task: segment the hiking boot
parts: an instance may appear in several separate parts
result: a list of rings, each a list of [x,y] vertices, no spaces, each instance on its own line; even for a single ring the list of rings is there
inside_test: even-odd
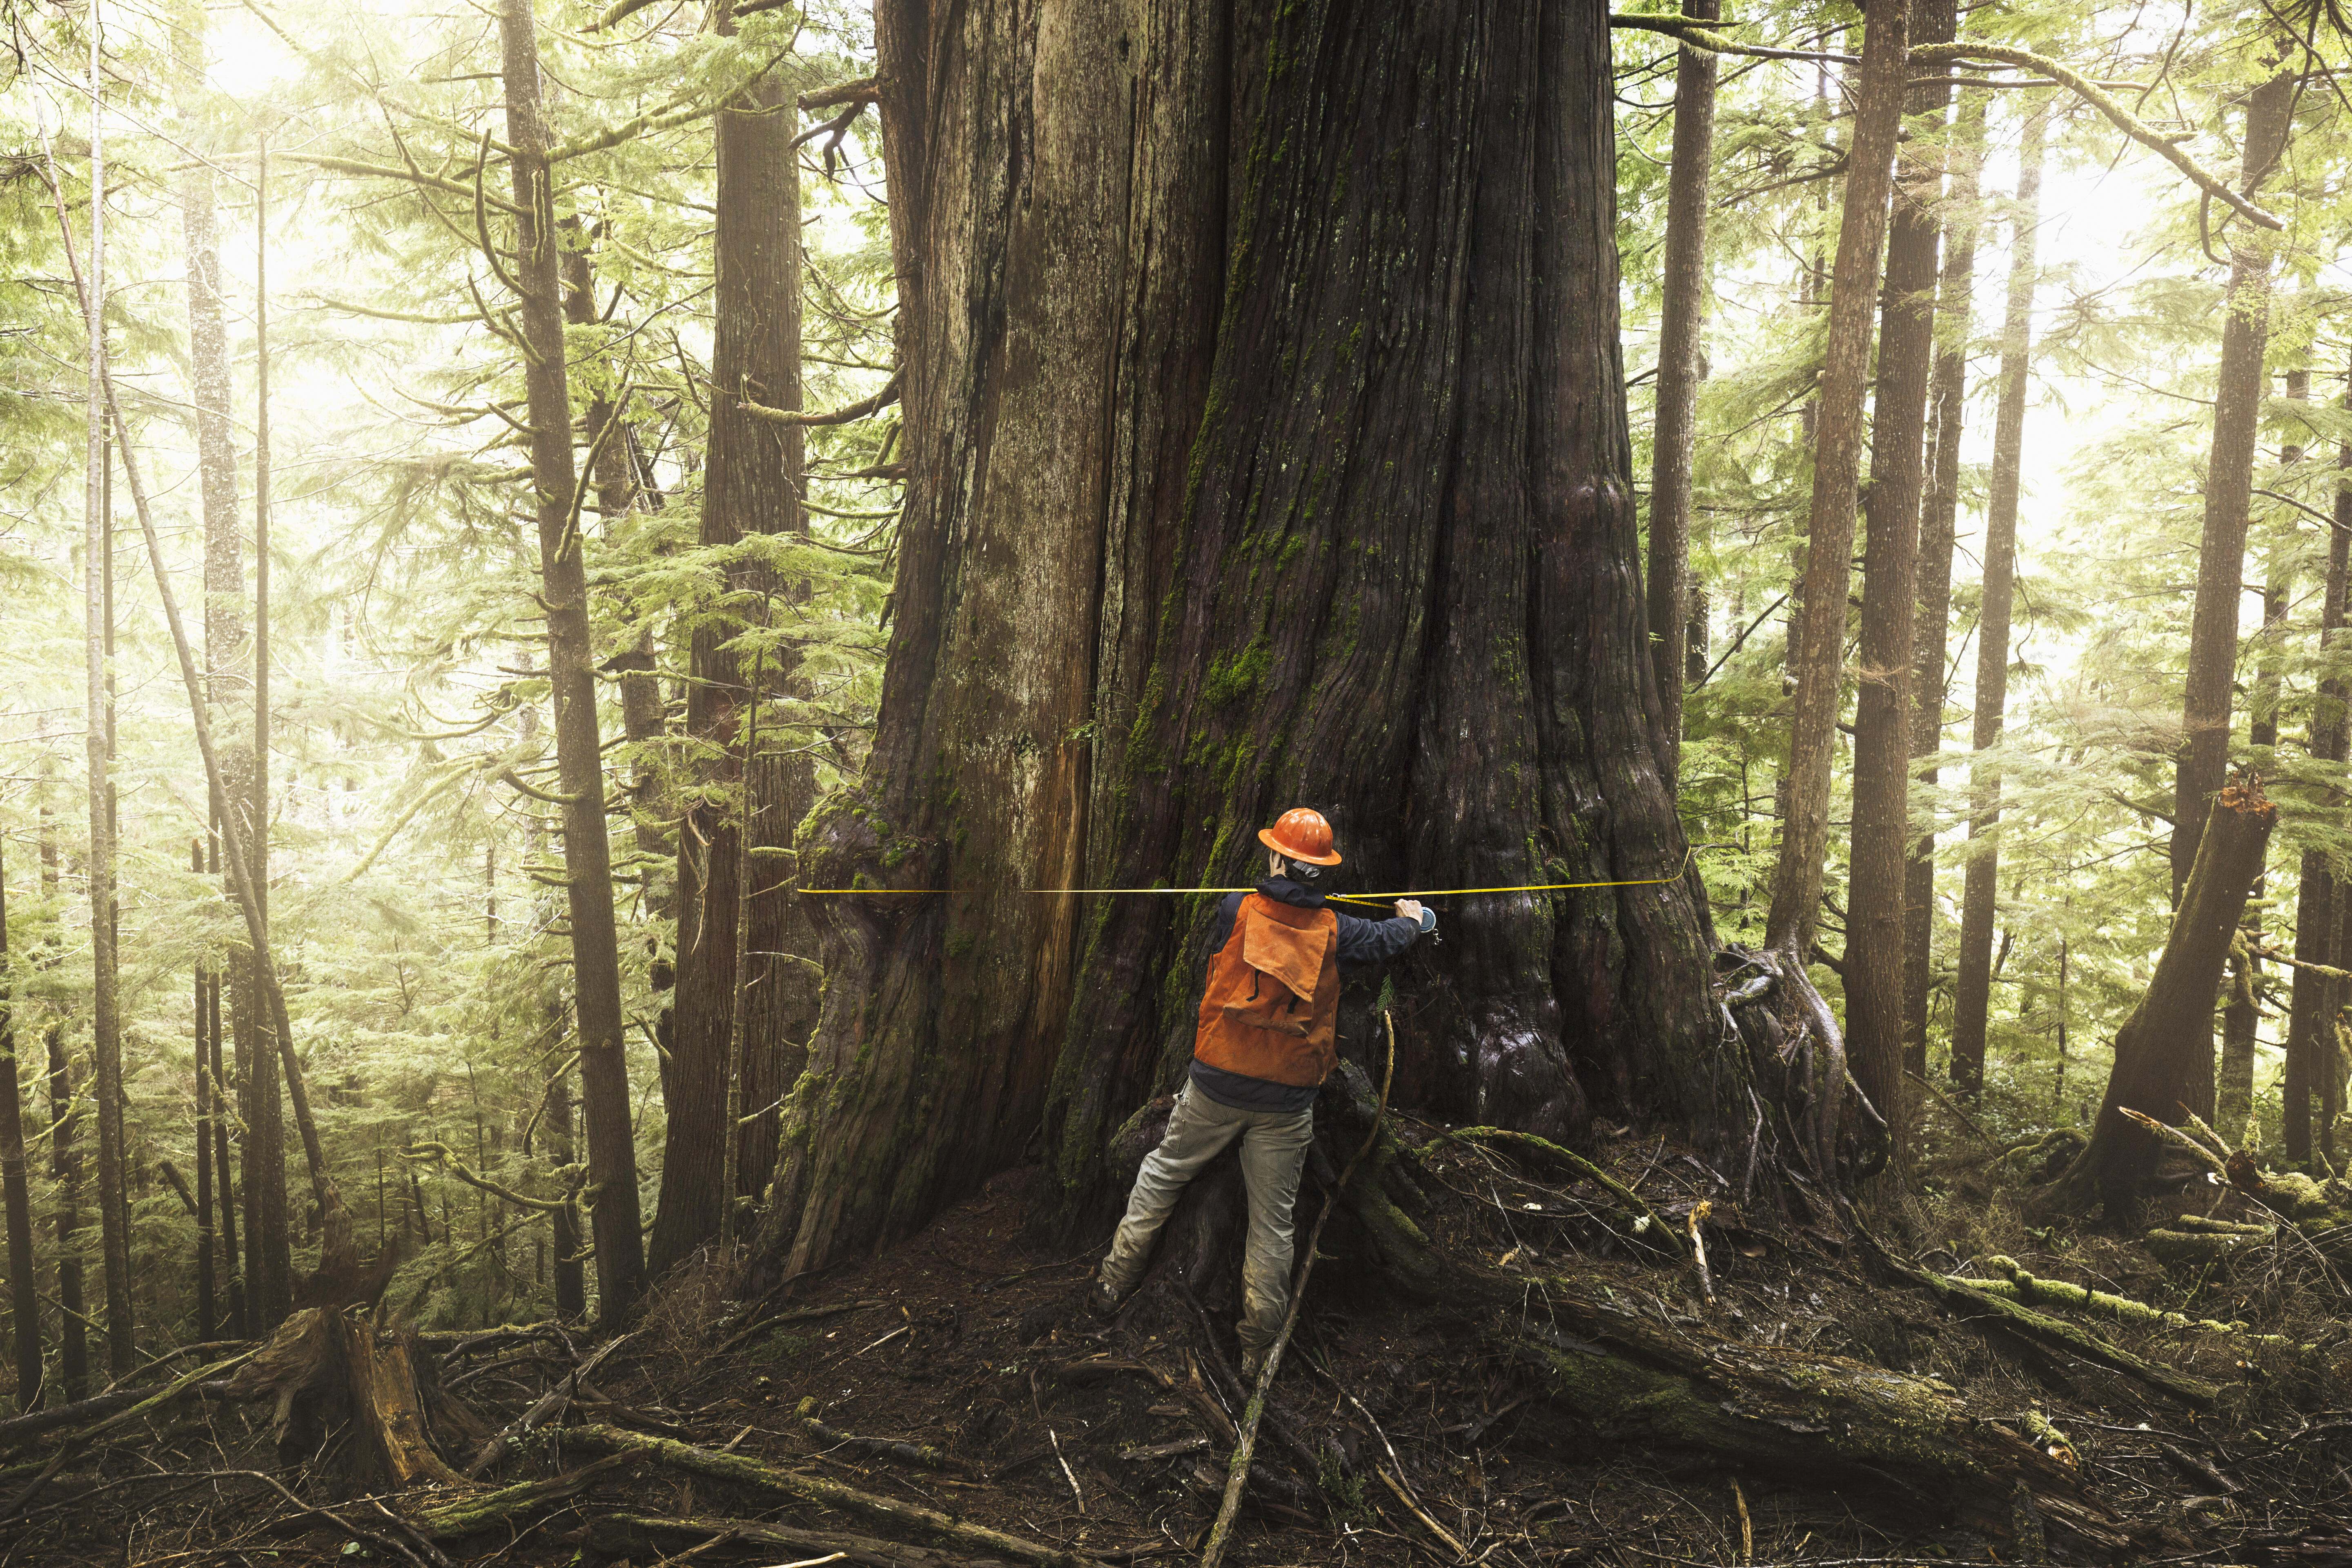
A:
[[[1086,1290],[1085,1302],[1087,1310],[1097,1319],[1108,1320],[1115,1316],[1125,1301],[1129,1293],[1118,1289],[1097,1274],[1089,1283]]]
[[[1254,1391],[1264,1371],[1267,1357],[1265,1349],[1245,1349],[1242,1354],[1240,1363],[1240,1378],[1245,1389]]]

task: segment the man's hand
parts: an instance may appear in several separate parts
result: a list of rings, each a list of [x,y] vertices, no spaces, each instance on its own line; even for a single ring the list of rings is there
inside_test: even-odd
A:
[[[1397,900],[1393,907],[1397,917],[1413,921],[1418,925],[1423,911],[1422,904],[1417,900],[1408,899]]]

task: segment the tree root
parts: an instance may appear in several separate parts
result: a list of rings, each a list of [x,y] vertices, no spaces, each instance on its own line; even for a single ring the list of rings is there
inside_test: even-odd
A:
[[[601,1424],[568,1428],[567,1440],[595,1450],[634,1453],[688,1472],[788,1496],[905,1531],[940,1545],[1037,1564],[1042,1568],[1096,1568],[1093,1560],[1076,1553],[824,1479],[777,1469],[751,1458],[699,1447],[670,1439],[646,1436]]]

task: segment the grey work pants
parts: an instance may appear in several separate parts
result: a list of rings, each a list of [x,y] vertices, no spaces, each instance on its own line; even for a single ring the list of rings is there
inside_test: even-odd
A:
[[[1262,1352],[1271,1345],[1288,1310],[1294,1247],[1293,1209],[1313,1129],[1312,1110],[1282,1113],[1225,1107],[1188,1081],[1175,1105],[1160,1145],[1143,1161],[1124,1216],[1099,1274],[1120,1295],[1133,1289],[1144,1271],[1152,1241],[1192,1178],[1238,1136],[1242,1139],[1241,1163],[1248,1195],[1249,1226],[1244,1268],[1244,1312],[1237,1334],[1244,1352]]]

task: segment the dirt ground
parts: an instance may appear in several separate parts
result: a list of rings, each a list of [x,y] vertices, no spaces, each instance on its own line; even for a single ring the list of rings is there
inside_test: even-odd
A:
[[[1395,1296],[1335,1226],[1270,1405],[1253,1490],[1227,1562],[1244,1564],[1979,1563],[2084,1560],[2352,1565],[2352,1429],[2340,1277],[2287,1256],[2243,1262],[2227,1278],[2179,1279],[2120,1235],[2036,1229],[2021,1219],[1986,1162],[1960,1151],[1921,1180],[1911,1258],[1937,1272],[1966,1273],[1996,1250],[2033,1270],[2283,1334],[2285,1346],[2231,1335],[2098,1325],[2116,1342],[2228,1388],[2223,1405],[2202,1413],[2115,1371],[1961,1321],[1927,1292],[1889,1288],[1807,1226],[1746,1217],[1738,1184],[1659,1136],[1613,1131],[1603,1162],[1672,1224],[1703,1200],[1716,1300],[1705,1301],[1695,1271],[1645,1247],[1597,1184],[1540,1181],[1488,1151],[1429,1141],[1419,1168],[1449,1251],[1528,1280],[1522,1320],[1543,1321],[1548,1279],[1567,1279],[1679,1331],[1827,1352],[1951,1384],[1976,1420],[2026,1437],[2078,1470],[2084,1497],[2133,1544],[2097,1553],[2031,1514],[1953,1523],[1949,1499],[1916,1495],[1897,1479],[1830,1489],[1800,1469],[1607,1445],[1492,1347],[1493,1318]],[[1230,1268],[1144,1291],[1108,1324],[1080,1309],[1094,1253],[1049,1250],[1024,1230],[1033,1172],[1014,1171],[874,1258],[802,1280],[750,1312],[724,1299],[716,1264],[670,1280],[634,1335],[578,1386],[569,1417],[727,1451],[1109,1563],[1194,1560],[1216,1506],[1243,1392],[1234,1373]],[[359,1536],[378,1505],[343,1491],[337,1522],[302,1514],[224,1472],[273,1468],[266,1407],[215,1402],[0,1529],[0,1564],[381,1562],[523,1565],[828,1561],[823,1552],[727,1540],[724,1529],[625,1525],[625,1519],[777,1521],[828,1538],[889,1533],[823,1508],[650,1461],[612,1467],[579,1493],[432,1548]],[[484,1432],[514,1418],[574,1363],[552,1338],[439,1346],[440,1405]],[[600,1457],[560,1425],[530,1436],[499,1479],[563,1476]],[[964,1566],[986,1555],[951,1548],[903,1560]],[[315,1492],[299,1474],[282,1477],[307,1497],[334,1494],[323,1451]]]

